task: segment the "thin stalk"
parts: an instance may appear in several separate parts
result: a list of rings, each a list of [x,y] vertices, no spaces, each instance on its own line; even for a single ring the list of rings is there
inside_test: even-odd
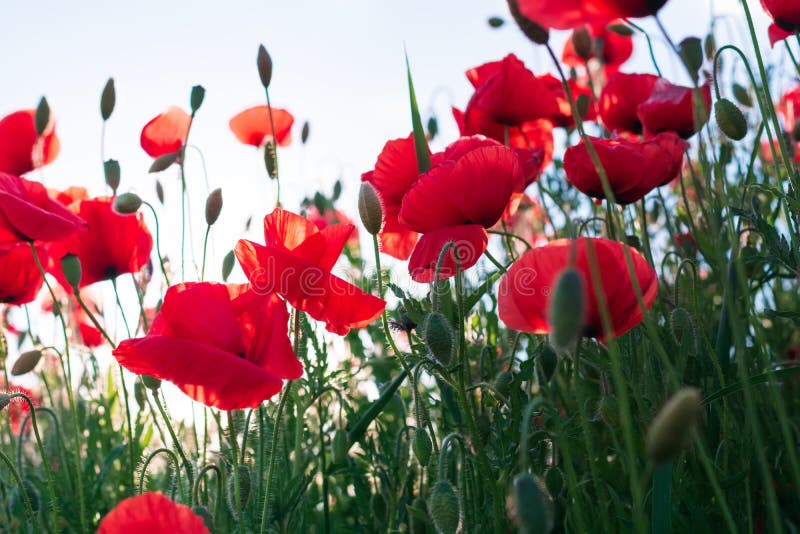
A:
[[[240,479],[236,435],[237,434],[231,410],[227,412],[228,424],[228,434],[230,445],[233,465],[232,467],[234,482],[235,499],[232,505],[235,521],[240,534],[244,534],[244,526],[242,505],[240,491]]]

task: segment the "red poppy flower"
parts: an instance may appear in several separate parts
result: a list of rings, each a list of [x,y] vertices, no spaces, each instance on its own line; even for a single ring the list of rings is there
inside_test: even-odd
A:
[[[210,534],[202,518],[194,513],[190,507],[175,502],[157,492],[148,492],[143,494],[127,498],[118,503],[101,521],[96,534],[113,534],[146,532],[150,534]]]
[[[777,24],[774,23],[769,25],[768,30],[768,35],[770,42],[771,46],[774,47],[776,43],[784,40],[794,35],[796,33],[793,31],[787,31],[779,27]]]
[[[399,223],[398,216],[402,199],[406,191],[418,178],[418,171],[413,134],[405,138],[390,140],[384,146],[374,166],[374,170],[362,174],[362,180],[370,183],[375,189],[382,203],[384,223],[379,236],[381,251],[400,260],[408,259],[419,237],[418,233],[408,229]]]
[[[80,260],[82,269],[81,288],[100,281],[113,279],[122,274],[139,272],[147,263],[152,249],[153,239],[144,222],[143,213],[122,215],[112,209],[113,199],[109,197],[100,197],[94,199],[77,201],[70,205],[70,210],[88,223],[88,231],[74,234],[67,239],[52,246],[51,253],[54,258],[59,258],[68,253],[75,254]],[[54,262],[53,273],[64,287],[68,287],[60,268],[60,262]]]
[[[608,30],[606,23],[594,23],[583,26],[592,38],[592,47],[589,59],[596,59],[601,62],[608,72],[616,72],[621,65],[631,57],[633,50],[633,38],[629,36],[624,36]],[[572,38],[567,38],[562,54],[562,61],[567,65],[575,68],[584,66],[584,61],[575,51]],[[617,23],[623,21],[611,21]]]
[[[403,196],[398,220],[408,228],[423,234],[412,253],[409,263],[409,270],[413,279],[420,282],[429,282],[434,279],[436,263],[443,246],[448,240],[456,243],[462,269],[467,269],[476,263],[485,249],[487,238],[485,230],[498,222],[515,192],[522,192],[529,182],[516,151],[481,136],[460,139],[449,146],[444,153],[437,157],[437,162],[412,185]],[[456,271],[455,258],[452,253],[447,255],[440,278],[452,277]]]
[[[8,173],[16,175],[21,175],[35,169],[51,163],[57,156],[60,150],[60,143],[55,131],[55,123],[51,118],[41,138],[38,136],[35,125],[35,110],[22,110],[10,114],[0,120],[0,173]]]
[[[574,127],[575,123],[570,102],[563,88],[562,81],[550,74],[545,74],[539,78],[547,84],[555,98],[558,106],[558,112],[549,118],[554,125],[569,128]],[[583,119],[585,121],[592,121],[596,120],[597,114],[596,106],[593,101],[591,88],[584,84],[570,77],[568,83],[573,99],[577,100],[582,94],[589,98],[590,104]]]
[[[48,194],[55,200],[65,206],[69,206],[74,202],[88,199],[89,197],[87,189],[80,186],[72,186],[62,191],[60,190],[54,190],[48,189]]]
[[[529,19],[545,27],[559,29],[570,29],[582,24],[607,22],[615,17],[600,1],[574,0],[518,0],[518,5],[521,13]]]
[[[784,128],[791,133],[800,119],[800,84],[786,90],[782,96],[777,106],[777,110],[782,116],[784,120]]]
[[[25,241],[58,241],[85,227],[86,223],[62,205],[49,197],[46,188],[40,183],[31,181],[12,175],[0,172],[0,246]]]
[[[4,246],[0,248],[0,303],[19,305],[31,302],[35,299],[43,284],[43,278],[36,264],[29,244],[21,243]],[[43,248],[37,246],[37,253],[41,261],[46,262],[47,256]]]
[[[643,129],[638,114],[638,106],[649,98],[659,77],[651,74],[634,74],[616,73],[610,77],[607,85],[603,88],[599,100],[599,114],[606,128],[611,131],[624,132],[640,135]]]
[[[191,118],[184,110],[176,106],[172,106],[148,122],[141,131],[140,144],[147,154],[154,158],[164,155],[177,152],[184,144],[188,134]]]
[[[648,98],[638,106],[637,113],[646,133],[650,135],[668,131],[673,131],[684,138],[692,137],[708,119],[711,102],[710,83],[705,83],[700,89],[704,109],[698,111],[702,123],[695,125],[694,91],[692,88],[675,85],[664,79],[659,79],[655,84],[652,92]]]
[[[499,316],[511,329],[538,334],[550,333],[548,318],[549,301],[557,278],[562,271],[568,267],[573,247],[575,256],[574,267],[582,277],[585,294],[585,317],[583,327],[583,335],[607,341],[602,324],[598,296],[594,289],[589,251],[591,247],[610,317],[614,335],[618,337],[642,322],[643,314],[637,301],[627,265],[623,247],[627,247],[632,259],[635,274],[647,309],[651,308],[657,295],[658,285],[655,271],[635,249],[616,241],[597,238],[581,238],[574,240],[560,239],[527,252],[515,262],[501,279],[498,291]]]
[[[688,143],[671,132],[665,132],[640,142],[621,139],[604,139],[589,137],[606,174],[616,201],[621,204],[627,204],[641,199],[654,188],[667,184],[678,175]],[[582,143],[568,148],[564,157],[564,168],[568,179],[577,189],[594,198],[605,198],[600,178],[585,145]]]
[[[586,3],[597,3],[600,9],[604,9],[613,14],[619,18],[639,18],[654,15],[666,4],[667,0],[591,0]]]
[[[340,335],[346,334],[350,328],[361,328],[371,323],[381,315],[385,306],[384,301],[335,276],[331,272],[347,240],[355,228],[352,224],[335,224],[320,230],[311,222],[296,214],[277,208],[264,218],[265,246],[241,239],[235,247],[236,256],[256,292],[275,292],[282,296],[296,309],[307,312],[314,319],[325,322],[327,330]]]
[[[796,0],[761,0],[762,5],[766,12],[774,21],[776,26],[782,30],[793,33],[800,30],[800,1]]]
[[[261,105],[246,109],[232,118],[229,124],[232,131],[240,142],[258,147],[262,146],[270,139],[275,138],[278,146],[288,146],[291,141],[291,130],[294,120],[293,116],[287,111],[283,109],[272,107],[272,122],[275,128],[274,136],[271,125],[268,106]]]
[[[571,116],[569,109],[565,111],[562,105],[566,100],[556,99],[560,109],[558,113],[546,119],[540,119],[523,123],[518,126],[505,126],[492,120],[491,116],[478,110],[473,110],[468,114],[456,108],[452,108],[453,115],[459,128],[460,136],[465,137],[477,135],[482,135],[499,142],[504,143],[507,131],[508,135],[508,145],[515,148],[537,148],[543,151],[542,167],[545,167],[551,163],[554,148],[553,131],[554,122],[559,122],[565,112]],[[542,77],[545,82],[548,75]]]
[[[145,337],[123,341],[113,353],[120,364],[133,373],[144,374],[172,382],[196,401],[223,410],[254,408],[280,391],[283,379],[296,379],[302,375],[302,365],[294,355],[288,336],[288,313],[282,300],[272,293],[255,293],[248,284],[239,285],[200,282],[179,284],[168,289],[162,306]]]

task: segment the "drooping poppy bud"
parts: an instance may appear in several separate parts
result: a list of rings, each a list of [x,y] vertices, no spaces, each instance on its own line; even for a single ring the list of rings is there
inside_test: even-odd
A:
[[[360,187],[358,203],[359,214],[364,226],[370,234],[377,235],[380,231],[383,224],[383,211],[381,203],[377,193],[371,183],[367,182],[362,182]]]
[[[734,103],[727,99],[722,98],[717,100],[714,106],[714,112],[716,120],[721,131],[729,138],[737,141],[743,139],[747,133],[747,122],[743,113]]]
[[[273,67],[271,57],[267,51],[263,44],[259,46],[257,57],[257,66],[262,85],[266,89],[268,89],[271,80]]]
[[[688,387],[680,390],[673,395],[662,408],[652,422],[647,433],[645,445],[648,456],[657,463],[662,463],[670,460],[676,456],[689,445],[692,435],[702,408],[700,391],[696,388]]]
[[[202,85],[197,85],[192,87],[190,95],[190,104],[192,115],[194,115],[200,108],[203,102],[205,94],[205,89]]]
[[[12,376],[17,376],[25,374],[33,370],[41,359],[42,357],[42,352],[37,349],[22,353],[15,362],[11,370]]]
[[[427,526],[427,521],[421,518],[416,514],[418,513],[422,516],[427,517],[428,515],[427,503],[422,497],[417,496],[414,500],[409,508],[413,508],[416,513],[409,513],[410,531],[413,534],[424,534],[428,531]]]
[[[227,503],[232,513],[235,517],[239,517],[247,504],[251,491],[251,479],[249,469],[244,465],[240,465],[235,469],[238,469],[238,501],[237,499],[235,483],[235,478],[232,473],[229,477],[227,491]]]
[[[440,480],[433,487],[427,502],[429,513],[438,532],[442,534],[455,534],[459,525],[460,517],[460,509],[458,497],[452,485],[447,480]]]
[[[140,381],[136,381],[134,385],[134,395],[135,399],[140,411],[144,410],[146,403],[146,389],[144,385]]]
[[[529,40],[536,44],[543,45],[548,43],[549,39],[549,33],[548,29],[538,24],[521,13],[519,6],[519,0],[507,0],[512,17],[523,33]]]
[[[421,466],[426,467],[430,461],[432,453],[432,443],[427,431],[421,427],[415,430],[412,445],[412,449]]]
[[[513,374],[509,371],[503,370],[495,377],[494,386],[497,391],[504,396],[508,396],[510,390],[510,386],[513,380]]]
[[[333,463],[336,465],[345,463],[347,458],[348,440],[348,436],[346,431],[342,429],[337,429],[333,436],[331,445],[332,457]]]
[[[307,142],[309,137],[310,131],[310,125],[308,121],[304,121],[301,131],[301,143],[305,145]]]
[[[513,505],[521,534],[548,533],[552,531],[554,524],[551,498],[543,484],[528,473],[515,475],[513,483]]]
[[[427,315],[424,324],[424,337],[426,345],[435,359],[444,365],[449,365],[452,359],[452,355],[454,343],[452,328],[447,319],[441,312],[435,311]]]
[[[158,391],[161,385],[161,380],[152,376],[148,375],[140,375],[141,381],[143,385],[154,392]]]
[[[164,203],[164,193],[163,186],[159,180],[156,180],[156,184],[155,185],[157,197],[159,201],[159,203],[163,205]]]
[[[495,16],[491,16],[487,21],[490,27],[495,28],[500,28],[506,22],[501,17]]]
[[[132,214],[138,211],[142,204],[142,199],[136,194],[131,192],[127,192],[116,196],[112,205],[114,211],[120,214]]]
[[[101,94],[100,106],[101,116],[104,121],[108,120],[112,114],[115,107],[115,84],[113,78],[109,78],[104,87]]]
[[[210,193],[206,200],[205,213],[205,218],[208,226],[212,226],[217,220],[221,211],[223,203],[221,188],[217,188]]]
[[[198,516],[202,519],[206,527],[211,531],[213,527],[214,522],[213,517],[210,511],[206,506],[200,505],[196,505],[192,507],[192,511]]]
[[[77,255],[68,253],[61,258],[61,268],[65,279],[70,286],[77,292],[82,278],[82,270],[80,261]]]
[[[553,296],[550,302],[548,318],[551,329],[550,339],[552,344],[557,351],[568,352],[573,350],[581,334],[585,313],[585,289],[583,280],[575,268],[567,268],[559,276],[556,282]]]

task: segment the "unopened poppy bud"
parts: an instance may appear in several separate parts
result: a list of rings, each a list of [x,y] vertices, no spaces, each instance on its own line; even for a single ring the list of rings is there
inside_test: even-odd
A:
[[[412,449],[414,454],[421,466],[426,467],[430,461],[432,453],[432,442],[426,430],[420,427],[415,430],[412,445]]]
[[[606,27],[607,30],[618,35],[625,36],[633,36],[633,30],[628,26],[624,24],[618,23],[614,23],[616,24],[611,24]]]
[[[115,106],[115,86],[113,78],[109,78],[104,87],[101,94],[100,106],[101,116],[104,121],[108,120],[112,114]]]
[[[370,510],[375,520],[380,524],[384,524],[388,518],[388,506],[385,499],[380,491],[378,491],[372,495],[370,502]]]
[[[723,98],[717,100],[714,106],[714,112],[717,123],[721,131],[728,137],[733,140],[740,140],[744,138],[747,133],[747,122],[743,113],[734,103],[727,99]]]
[[[695,326],[690,314],[684,307],[676,307],[671,313],[669,319],[669,325],[671,333],[676,342],[680,344],[687,334],[694,336]]]
[[[495,28],[500,28],[506,22],[500,17],[496,16],[492,16],[487,21],[490,27]]]
[[[38,137],[39,136],[43,135],[46,129],[50,119],[50,110],[49,105],[45,97],[42,97],[39,102],[35,114],[35,125]]]
[[[503,370],[495,378],[494,385],[495,389],[502,395],[507,397],[510,391],[510,387],[513,380],[513,375],[511,372]]]
[[[135,399],[140,411],[144,410],[146,403],[146,389],[144,385],[140,381],[136,381],[134,385],[134,393]]]
[[[513,498],[514,510],[519,528],[520,534],[547,533],[552,531],[554,525],[552,500],[546,488],[542,482],[529,473],[515,475],[513,483]]]
[[[527,38],[536,44],[543,45],[548,43],[549,39],[549,31],[540,25],[524,16],[519,9],[518,0],[507,0],[508,5],[512,16],[516,23]]]
[[[259,46],[257,57],[257,66],[259,74],[263,86],[266,90],[268,88],[271,80],[273,67],[272,61],[270,56],[263,44]]]
[[[138,211],[142,204],[142,200],[136,193],[127,192],[116,196],[112,206],[114,211],[121,214],[131,214]]]
[[[586,116],[588,112],[590,104],[590,99],[588,95],[582,94],[577,97],[576,101],[576,105],[577,111],[579,116],[575,119],[583,120]]]
[[[6,408],[10,403],[12,399],[10,394],[6,393],[0,393],[0,411]]]
[[[12,367],[11,372],[12,376],[17,376],[25,374],[33,370],[41,359],[43,353],[39,350],[31,350],[20,355]]]
[[[666,403],[655,417],[648,430],[645,443],[648,456],[657,463],[662,463],[673,459],[689,445],[702,407],[700,390],[688,386],[676,392]]]
[[[379,198],[373,186],[368,182],[362,182],[359,193],[358,206],[360,216],[364,226],[370,234],[375,235],[379,233],[381,229],[383,221],[383,209]]]
[[[265,167],[267,171],[270,178],[273,179],[277,178],[277,166],[276,151],[274,143],[270,140],[265,144],[264,149],[264,159]]]
[[[193,115],[199,110],[204,100],[205,92],[204,86],[197,85],[192,87],[190,95],[190,104],[191,110]]]
[[[161,380],[155,377],[148,375],[140,375],[142,384],[149,389],[154,392],[158,391],[161,385]]]
[[[238,517],[245,507],[249,499],[251,491],[251,479],[249,469],[244,465],[238,465],[238,482],[239,486],[238,495],[238,502],[236,499],[236,491],[234,474],[232,473],[229,477],[227,489],[227,502],[230,509],[234,516]]]
[[[64,277],[73,290],[77,291],[79,285],[82,277],[82,270],[80,260],[76,255],[68,253],[61,258],[61,267]]]
[[[426,345],[435,359],[445,366],[450,364],[452,358],[452,354],[454,343],[454,338],[451,325],[445,316],[441,312],[435,311],[428,314],[423,325],[424,329],[424,337]]]
[[[15,486],[11,492],[9,499],[9,508],[17,515],[25,514],[25,500],[22,494],[24,492],[30,505],[32,512],[36,515],[40,508],[40,493],[29,479],[24,479],[21,486]]]
[[[221,211],[223,203],[221,189],[217,188],[211,192],[207,198],[205,209],[205,218],[208,226],[213,225],[217,220]]]
[[[332,450],[332,458],[334,464],[342,464],[346,462],[348,449],[348,436],[346,431],[342,429],[337,429],[333,435],[331,448]]]
[[[430,516],[438,532],[442,534],[455,534],[459,525],[460,517],[460,509],[458,497],[452,485],[447,480],[440,480],[433,487],[427,502],[427,505]]]
[[[161,172],[165,170],[178,161],[181,155],[181,148],[178,151],[171,153],[164,154],[156,158],[153,162],[148,170],[148,173],[156,173]]]
[[[438,121],[436,116],[431,116],[428,120],[427,124],[428,140],[429,141],[433,140],[437,135],[439,131],[438,126]]]
[[[413,534],[426,534],[427,530],[427,521],[419,517],[421,516],[428,517],[428,511],[426,501],[418,495],[414,500],[409,508],[413,508],[415,513],[409,513],[410,527],[409,531]]]
[[[585,312],[585,306],[584,283],[578,271],[573,268],[567,268],[559,275],[550,301],[548,317],[551,333],[550,337],[553,347],[558,351],[567,352],[573,350],[582,332]]]
[[[200,505],[196,505],[192,507],[192,511],[198,516],[202,519],[209,531],[213,531],[213,517],[210,511],[206,506]]]
[[[304,121],[301,132],[301,142],[302,144],[306,144],[308,140],[310,132],[310,125],[308,121]]]
[[[551,496],[560,494],[561,491],[564,485],[564,479],[563,475],[558,467],[554,467],[547,470],[544,475],[546,486]]]
[[[545,377],[548,382],[551,379],[557,368],[558,364],[558,358],[557,354],[553,348],[549,343],[543,343],[540,352],[540,360]]]
[[[226,255],[223,260],[222,269],[222,275],[223,281],[227,281],[227,280],[230,275],[235,264],[235,254],[231,249]]]
[[[752,107],[753,101],[747,89],[743,86],[737,83],[733,83],[732,90],[734,97],[738,103],[746,107]]]
[[[715,37],[713,33],[708,33],[705,38],[703,44],[705,55],[708,60],[713,60],[716,53],[717,48],[716,41]]]
[[[106,183],[112,190],[115,194],[120,182],[121,172],[120,166],[118,160],[110,159],[105,161],[103,165],[104,169],[104,174]]]
[[[163,187],[160,181],[156,180],[155,186],[156,190],[156,194],[160,204],[164,205],[164,192]]]
[[[575,29],[572,34],[571,39],[573,47],[577,56],[585,61],[586,61],[592,56],[593,40],[586,26],[583,26]]]
[[[700,39],[696,37],[687,37],[679,43],[678,48],[681,59],[693,78],[696,79],[697,73],[702,66],[704,59],[702,44]]]

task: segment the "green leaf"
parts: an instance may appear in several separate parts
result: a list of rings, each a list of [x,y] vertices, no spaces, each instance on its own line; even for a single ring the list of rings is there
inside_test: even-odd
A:
[[[431,167],[429,150],[427,144],[425,131],[423,127],[415,94],[408,56],[405,52],[410,103],[415,147],[418,169],[420,174],[425,172]]]
[[[746,381],[750,385],[755,385],[768,382],[771,374],[775,380],[787,378],[800,373],[800,366],[762,373],[751,377]],[[739,382],[725,387],[708,396],[703,399],[703,404],[707,405],[714,401],[726,396],[743,390],[745,386],[743,382]]]

